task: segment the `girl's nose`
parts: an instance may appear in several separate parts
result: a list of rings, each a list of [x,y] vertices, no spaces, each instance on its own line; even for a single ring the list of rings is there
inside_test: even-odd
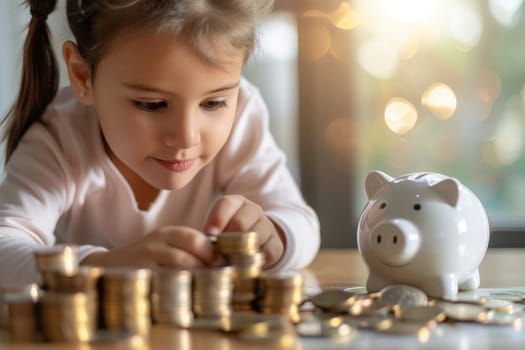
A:
[[[200,143],[200,130],[198,120],[190,115],[187,115],[181,118],[177,118],[178,120],[171,125],[164,137],[164,144],[169,147],[188,148],[192,147]]]

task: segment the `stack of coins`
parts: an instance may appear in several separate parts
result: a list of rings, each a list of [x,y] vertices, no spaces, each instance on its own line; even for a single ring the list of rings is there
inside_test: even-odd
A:
[[[40,287],[35,283],[25,285],[21,285],[3,286],[0,290],[0,328],[4,329],[9,326],[9,310],[8,299],[13,295],[25,295],[36,301],[40,295],[41,291]]]
[[[232,275],[234,269],[230,266],[224,266],[226,267],[205,268],[193,270],[193,310],[196,317],[213,318],[218,318],[229,317],[232,311],[230,306],[233,288]]]
[[[39,324],[38,309],[38,303],[42,292],[37,284],[31,284],[23,287],[4,288],[3,293],[3,302],[5,303],[9,332],[11,340],[17,342],[28,342],[40,340],[41,336]]]
[[[78,253],[76,246],[62,245],[58,245],[37,250],[34,253],[38,269],[43,273],[56,271],[68,273],[72,273],[77,271],[79,266]]]
[[[47,292],[43,295],[41,303],[42,327],[43,332],[46,339],[53,342],[61,342],[65,341],[74,342],[87,342],[94,339],[96,328],[96,294],[80,292],[76,293],[61,293]]]
[[[256,297],[257,278],[260,274],[265,262],[263,253],[258,251],[258,238],[257,232],[225,232],[218,236],[218,247],[219,251],[224,257],[227,263],[234,267],[233,278],[233,286],[232,307],[234,311],[251,311],[253,308],[253,303]]]
[[[56,341],[87,342],[93,339],[97,327],[98,307],[98,299],[97,283],[102,272],[101,268],[87,267],[79,268],[78,253],[76,246],[59,245],[35,251],[34,256],[43,278],[43,287],[45,291],[40,301],[41,329],[45,338],[50,341]]]
[[[74,271],[42,271],[46,290],[61,293],[74,293],[83,292],[92,294],[97,293],[97,286],[99,279],[103,273],[103,269],[99,267],[93,267],[83,266]]]
[[[136,268],[124,268],[114,267],[105,269],[101,281],[103,312],[102,322],[104,327],[110,331],[130,333],[147,336],[151,326],[151,321],[149,297],[151,278],[151,270]]]
[[[261,297],[258,301],[258,310],[264,314],[273,314],[285,317],[294,323],[300,322],[299,307],[303,300],[303,278],[300,273],[292,271],[287,271],[278,273],[262,272],[259,279],[261,287]]]
[[[174,325],[183,328],[188,328],[191,324],[193,317],[192,311],[191,290],[192,284],[190,271],[185,270],[163,269],[155,269],[152,275],[152,293],[151,298],[152,316],[155,323]]]

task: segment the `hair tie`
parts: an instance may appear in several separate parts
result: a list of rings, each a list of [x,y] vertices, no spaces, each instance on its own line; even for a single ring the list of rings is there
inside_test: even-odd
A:
[[[40,20],[44,22],[47,20],[48,15],[42,12],[35,10],[30,10],[30,12],[32,17],[38,19],[36,20]]]

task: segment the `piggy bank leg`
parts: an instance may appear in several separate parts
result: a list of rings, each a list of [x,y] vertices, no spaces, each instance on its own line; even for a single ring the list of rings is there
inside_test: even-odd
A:
[[[391,283],[372,273],[369,273],[367,280],[366,286],[368,292],[376,292],[387,286]]]
[[[470,275],[469,275],[465,281],[459,284],[459,289],[462,290],[470,290],[478,288],[480,284],[480,280],[479,271],[477,270]]]
[[[445,274],[431,279],[425,280],[421,287],[429,296],[436,297],[452,297],[458,294],[458,282],[456,276],[451,274]]]

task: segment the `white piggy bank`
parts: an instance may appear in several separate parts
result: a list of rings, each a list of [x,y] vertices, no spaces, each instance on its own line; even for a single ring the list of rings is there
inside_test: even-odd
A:
[[[452,297],[460,290],[476,289],[480,283],[478,267],[486,252],[489,240],[489,225],[486,211],[476,195],[454,178],[436,173],[412,173],[394,179],[381,171],[373,171],[366,177],[365,188],[369,200],[362,212],[358,226],[358,248],[369,269],[367,288],[369,292],[378,291],[387,285],[396,284],[406,284],[420,288],[430,296],[441,297]]]

